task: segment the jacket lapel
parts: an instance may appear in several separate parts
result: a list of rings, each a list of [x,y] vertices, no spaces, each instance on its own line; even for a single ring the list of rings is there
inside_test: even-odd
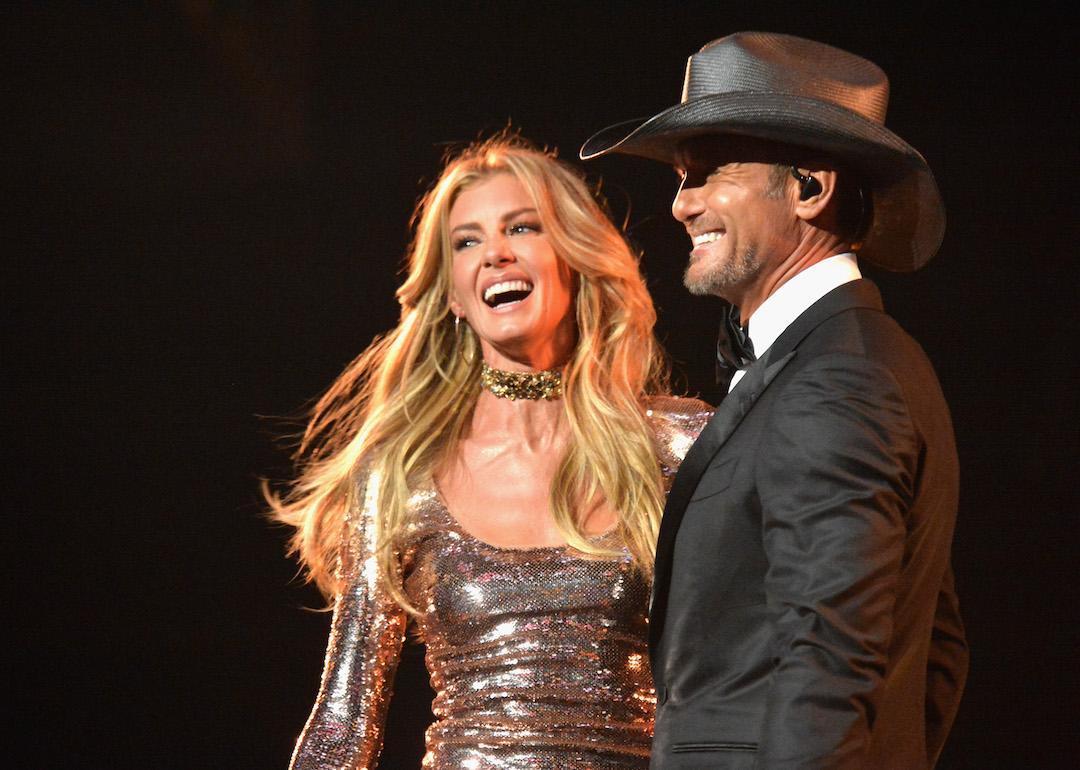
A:
[[[650,606],[650,649],[654,649],[661,632],[671,574],[671,558],[678,529],[689,502],[703,473],[767,386],[795,355],[793,349],[777,360],[768,355],[752,364],[738,384],[724,399],[686,456],[680,467],[668,496],[658,536],[652,598]]]
[[[864,307],[882,310],[880,295],[871,281],[857,280],[834,289],[800,315],[781,335],[765,354],[747,369],[746,374],[722,402],[709,422],[687,454],[674,480],[667,499],[657,541],[652,597],[650,605],[650,626],[649,641],[650,653],[654,654],[662,632],[672,568],[672,558],[676,536],[689,502],[705,470],[767,387],[794,356],[798,345],[813,329],[837,313],[856,307]]]

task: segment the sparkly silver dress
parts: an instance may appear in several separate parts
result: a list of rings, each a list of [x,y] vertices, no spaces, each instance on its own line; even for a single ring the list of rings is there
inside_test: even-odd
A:
[[[417,624],[436,696],[432,708],[437,720],[428,729],[423,767],[438,770],[642,770],[647,769],[655,704],[647,653],[648,582],[632,568],[628,551],[616,542],[622,557],[611,560],[585,559],[566,547],[498,548],[474,538],[460,527],[431,484],[415,491],[410,501],[412,523],[402,557],[407,595],[421,613]],[[406,624],[406,613],[384,592],[374,558],[373,507],[380,481],[372,475],[362,481],[348,524],[351,535],[342,561],[346,587],[336,601],[321,688],[311,716],[297,744],[292,763],[293,770],[370,769],[377,766],[384,722]],[[711,414],[704,403],[691,399],[657,398],[648,402],[666,484]]]

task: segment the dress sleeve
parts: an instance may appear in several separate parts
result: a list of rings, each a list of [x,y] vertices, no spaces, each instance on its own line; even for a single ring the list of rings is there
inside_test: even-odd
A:
[[[658,455],[666,481],[670,483],[686,454],[713,414],[713,409],[706,402],[692,398],[665,396],[654,396],[646,399],[644,403],[647,418],[652,426]]]
[[[372,770],[376,765],[383,740],[383,730],[395,673],[400,657],[407,615],[387,592],[377,566],[375,555],[375,503],[378,497],[378,478],[372,473],[357,482],[346,522],[341,565],[342,591],[336,598],[320,689],[311,714],[297,743],[290,766],[292,770]]]

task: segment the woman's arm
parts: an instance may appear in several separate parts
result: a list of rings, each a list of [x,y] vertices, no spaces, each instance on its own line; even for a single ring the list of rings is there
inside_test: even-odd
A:
[[[358,482],[347,522],[341,572],[343,591],[336,597],[320,690],[312,712],[297,743],[290,767],[294,770],[370,770],[375,767],[382,745],[383,729],[406,624],[406,613],[387,593],[377,567],[375,556],[375,503],[378,493],[378,479],[372,475]]]

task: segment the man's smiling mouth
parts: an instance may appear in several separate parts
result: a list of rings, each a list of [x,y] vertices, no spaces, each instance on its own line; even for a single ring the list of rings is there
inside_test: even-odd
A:
[[[695,247],[707,243],[713,242],[721,238],[724,234],[724,230],[712,230],[698,235],[692,236],[692,242]]]

